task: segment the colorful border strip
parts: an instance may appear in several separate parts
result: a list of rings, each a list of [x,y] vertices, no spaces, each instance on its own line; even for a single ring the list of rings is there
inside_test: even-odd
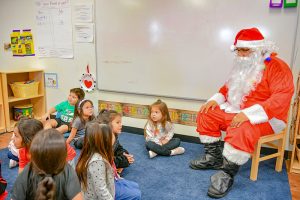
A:
[[[98,106],[99,110],[104,109],[112,110],[116,110],[117,112],[122,113],[123,116],[134,118],[147,119],[149,114],[149,107],[148,105],[144,105],[127,103],[116,102],[108,101],[98,100]],[[197,116],[197,112],[195,111],[184,110],[178,109],[169,108],[169,112],[171,119],[173,123],[191,126],[195,126],[197,125],[196,120]]]

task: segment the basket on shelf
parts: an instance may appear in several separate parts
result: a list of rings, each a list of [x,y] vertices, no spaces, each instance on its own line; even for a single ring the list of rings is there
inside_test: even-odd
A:
[[[39,82],[33,81],[35,82],[15,82],[11,84],[10,85],[13,92],[14,96],[20,98],[34,96],[38,95],[38,90]]]

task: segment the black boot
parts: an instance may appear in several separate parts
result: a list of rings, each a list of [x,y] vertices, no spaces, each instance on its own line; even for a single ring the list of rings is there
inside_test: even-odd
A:
[[[221,171],[220,171],[215,174],[211,176],[211,184],[208,190],[208,196],[212,197],[213,198],[221,198],[225,196],[230,190],[234,182],[234,177],[237,173],[239,169],[240,166],[227,160],[228,159],[224,158],[223,167],[222,165]]]
[[[223,158],[221,148],[221,141],[217,141],[219,142],[210,143],[206,143],[204,144],[205,154],[199,159],[192,160],[190,163],[190,167],[193,169],[220,169],[223,163]]]

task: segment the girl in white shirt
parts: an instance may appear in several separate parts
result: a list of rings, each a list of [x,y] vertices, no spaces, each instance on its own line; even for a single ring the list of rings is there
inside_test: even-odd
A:
[[[157,155],[170,156],[174,155],[183,154],[185,150],[183,147],[179,147],[180,143],[180,138],[173,138],[174,132],[174,126],[171,120],[168,109],[167,105],[161,100],[157,100],[157,101],[153,103],[150,107],[150,113],[144,130],[146,143],[146,147],[149,153],[150,159]]]

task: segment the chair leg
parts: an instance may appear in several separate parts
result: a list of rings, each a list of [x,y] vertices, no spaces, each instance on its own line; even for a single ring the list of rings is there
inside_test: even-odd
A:
[[[276,162],[275,170],[278,172],[281,172],[282,170],[283,161],[284,157],[285,145],[285,134],[282,139],[278,141],[278,151],[280,155],[277,157]]]
[[[257,179],[258,171],[259,161],[260,155],[261,145],[259,141],[256,145],[254,152],[253,151],[252,162],[250,174],[250,178],[252,181],[256,181]]]

